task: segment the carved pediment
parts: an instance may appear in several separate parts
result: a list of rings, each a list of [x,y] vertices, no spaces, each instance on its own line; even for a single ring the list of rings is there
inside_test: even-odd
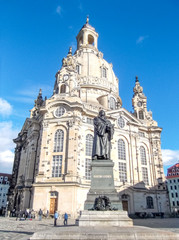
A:
[[[107,116],[111,116],[111,117],[116,119],[121,116],[122,117],[126,119],[129,124],[134,124],[141,125],[141,121],[136,118],[133,114],[129,112],[125,109],[123,108],[121,108],[117,110],[109,111],[107,112]]]

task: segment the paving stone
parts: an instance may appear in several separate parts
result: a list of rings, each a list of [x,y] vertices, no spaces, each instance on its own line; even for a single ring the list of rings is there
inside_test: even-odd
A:
[[[56,229],[53,225],[53,219],[42,219],[42,221],[39,221],[35,219],[31,220],[33,221],[28,220],[24,221],[18,221],[17,222],[15,218],[10,218],[0,217],[0,240],[27,240],[32,236],[34,232],[43,231],[51,231],[56,232],[62,225],[63,227],[63,221],[62,219],[58,220],[58,226]],[[141,226],[154,228],[160,230],[168,231],[172,232],[179,233],[179,218],[166,218],[162,219],[134,219],[134,226]],[[68,229],[72,228],[75,223],[75,220],[71,219],[69,219],[68,224],[69,224],[66,228],[68,232]]]

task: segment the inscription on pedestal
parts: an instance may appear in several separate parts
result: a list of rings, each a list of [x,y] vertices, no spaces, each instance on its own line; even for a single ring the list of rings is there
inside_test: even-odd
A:
[[[94,175],[93,178],[112,178],[112,176],[110,175]]]

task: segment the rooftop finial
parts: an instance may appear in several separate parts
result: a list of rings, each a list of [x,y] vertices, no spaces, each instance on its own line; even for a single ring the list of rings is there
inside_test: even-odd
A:
[[[70,45],[68,54],[72,54],[72,47]]]
[[[138,77],[137,75],[136,78],[136,82],[139,82]]]
[[[90,23],[89,22],[89,15],[87,15],[86,24]]]

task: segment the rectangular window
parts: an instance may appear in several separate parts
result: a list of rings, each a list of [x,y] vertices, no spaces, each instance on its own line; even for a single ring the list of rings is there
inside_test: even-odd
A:
[[[62,155],[55,155],[57,156],[53,156],[52,169],[52,177],[61,177],[62,171]]]
[[[127,182],[127,174],[126,163],[120,162],[119,163],[118,167],[119,165],[119,180],[122,182]]]
[[[175,201],[173,201],[173,206],[175,206]]]
[[[142,178],[145,184],[148,185],[149,185],[148,175],[148,171],[146,167],[142,167]]]
[[[176,185],[174,186],[175,190],[177,189]]]
[[[173,186],[170,186],[170,189],[173,190]]]
[[[76,65],[76,70],[78,74],[81,74],[81,65]]]
[[[170,183],[172,183],[172,180],[170,180]]]
[[[177,201],[177,206],[179,206],[179,201]]]
[[[171,193],[172,199],[174,197],[174,193]]]
[[[106,68],[103,67],[102,70],[102,77],[106,78],[107,76],[107,72]]]
[[[91,180],[91,159],[86,158],[85,163],[85,177],[87,180]]]
[[[174,184],[176,182],[174,178],[173,182],[174,180]]]
[[[175,196],[178,197],[178,193],[175,193]]]
[[[141,137],[145,137],[145,136],[144,132],[139,132],[139,136]]]
[[[87,123],[93,125],[93,119],[87,117]]]

